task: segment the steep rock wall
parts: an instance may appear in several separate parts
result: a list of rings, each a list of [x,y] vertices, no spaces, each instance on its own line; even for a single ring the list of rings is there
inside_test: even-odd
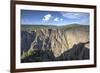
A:
[[[22,47],[24,50],[21,51],[26,51],[26,48],[25,50],[26,47],[28,51],[28,49],[32,49],[33,51],[36,50],[52,50],[53,53],[55,57],[58,57],[59,56],[66,51],[72,48],[73,46],[74,45],[79,43],[83,43],[89,41],[89,28],[87,27],[76,27],[78,28],[69,29],[65,30],[67,29],[57,29],[59,28],[55,29],[47,28],[36,29],[30,32],[25,31],[27,32],[24,34],[23,35],[21,38],[22,38],[21,43],[22,41]],[[87,44],[86,47],[89,48],[89,44]],[[27,36],[26,38],[26,33],[28,33]],[[27,40],[27,41],[24,40],[28,39]],[[24,36],[25,38],[22,37]],[[22,32],[23,34],[23,31]]]

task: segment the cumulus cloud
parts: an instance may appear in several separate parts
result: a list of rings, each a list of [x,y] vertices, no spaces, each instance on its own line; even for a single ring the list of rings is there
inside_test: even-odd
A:
[[[51,14],[48,14],[44,16],[42,20],[45,22],[50,20],[52,16]]]
[[[60,22],[64,20],[63,18],[58,16],[59,17],[56,17],[50,14],[47,14],[43,16],[42,21],[45,22]]]
[[[53,19],[55,20],[53,21],[59,21],[59,18],[57,17]]]
[[[62,16],[66,18],[73,19],[79,19],[84,16],[86,15],[86,13],[82,13],[74,12],[61,12]]]
[[[56,17],[55,19],[54,17],[54,21],[57,21],[55,22],[59,21],[63,21],[63,18]]]
[[[60,20],[61,21],[63,21],[62,17]]]

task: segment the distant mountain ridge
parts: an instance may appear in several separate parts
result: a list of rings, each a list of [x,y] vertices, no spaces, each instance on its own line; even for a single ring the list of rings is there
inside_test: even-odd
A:
[[[56,29],[54,28],[58,29],[56,28],[61,29],[62,28],[63,30],[66,26],[66,28],[69,28],[74,27],[72,28],[77,27],[83,27],[81,26],[85,27],[89,27],[89,25],[85,25],[75,24],[63,25],[59,26],[55,25],[41,25],[43,24],[39,25],[41,24],[36,25],[38,24],[29,25],[25,24],[27,25],[23,24],[21,26],[21,31],[27,31],[24,29],[29,29],[27,28],[31,29],[35,28],[33,29],[38,28],[45,28]]]

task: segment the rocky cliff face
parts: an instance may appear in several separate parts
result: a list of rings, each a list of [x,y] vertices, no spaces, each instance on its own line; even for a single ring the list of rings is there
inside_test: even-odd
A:
[[[75,44],[84,43],[88,41],[89,41],[89,26],[80,26],[82,25],[73,27],[65,28],[67,27],[59,28],[42,28],[34,29],[32,30],[31,28],[31,32],[28,28],[28,31],[24,30],[21,31],[21,53],[24,54],[22,53],[29,50],[29,49],[33,51],[33,52],[37,50],[47,51],[49,51],[47,50],[52,51],[53,54],[56,58],[61,56],[65,51],[72,49],[72,48]],[[88,48],[89,48],[89,43],[84,46]]]

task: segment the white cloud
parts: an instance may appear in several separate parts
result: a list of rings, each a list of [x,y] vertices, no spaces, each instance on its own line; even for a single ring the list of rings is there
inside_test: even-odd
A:
[[[61,21],[63,21],[62,17],[60,20]]]
[[[57,21],[55,22],[59,21],[63,21],[63,18],[56,17],[55,19],[54,17],[54,21]]]
[[[45,21],[43,22],[49,21],[52,16],[51,14],[48,14],[44,16],[42,20]]]
[[[74,12],[61,12],[62,16],[66,18],[75,19],[79,19],[85,15],[86,15],[86,13],[82,13]]]
[[[59,18],[57,17],[53,20],[55,21],[59,21]]]

